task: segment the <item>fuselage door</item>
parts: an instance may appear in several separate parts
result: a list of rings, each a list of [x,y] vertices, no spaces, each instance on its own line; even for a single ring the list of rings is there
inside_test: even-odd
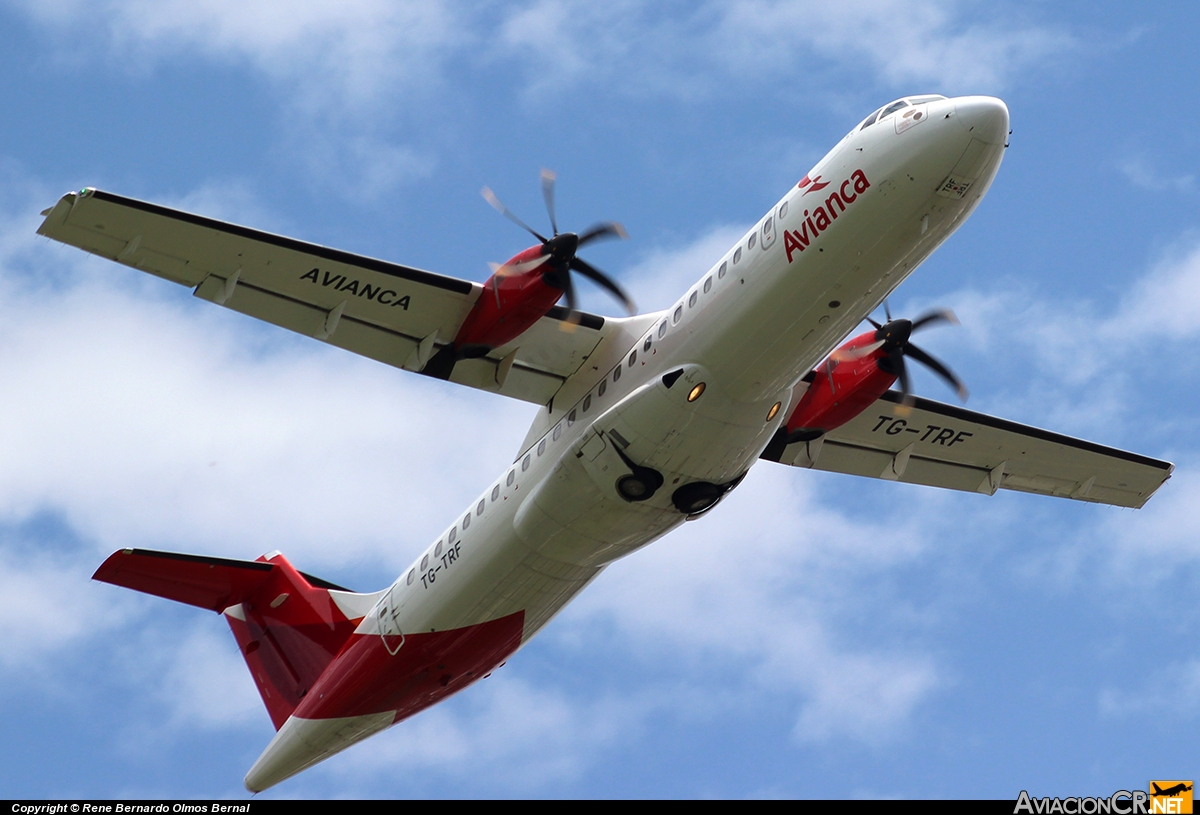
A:
[[[762,224],[761,231],[761,245],[763,250],[768,249],[774,242],[776,234],[774,227],[774,215],[769,215]]]
[[[398,620],[403,603],[397,603],[398,595],[398,584],[394,584],[381,604],[379,610],[379,627],[384,646],[390,654],[395,655],[404,644],[404,636],[400,628]]]

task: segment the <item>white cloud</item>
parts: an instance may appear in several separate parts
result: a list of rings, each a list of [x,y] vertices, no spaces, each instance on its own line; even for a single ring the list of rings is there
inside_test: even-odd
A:
[[[918,644],[924,623],[880,584],[879,577],[922,556],[925,536],[915,523],[886,527],[855,520],[825,507],[810,486],[811,475],[777,465],[762,465],[713,513],[616,564],[567,611],[563,618],[583,629],[600,621],[617,625],[620,638],[633,640],[648,660],[698,666],[720,666],[721,678],[708,679],[701,667],[691,682],[697,693],[730,680],[756,698],[774,697],[776,706],[796,710],[795,736],[806,741],[848,736],[873,743],[899,732],[918,705],[942,684],[934,657]],[[586,634],[559,631],[558,635],[586,641]]]
[[[1172,190],[1185,193],[1194,191],[1196,179],[1194,174],[1184,174],[1164,172],[1156,168],[1146,156],[1140,154],[1128,158],[1119,165],[1120,171],[1134,186],[1151,191]]]
[[[20,3],[32,17],[73,35],[86,32],[89,39],[103,38],[126,59],[169,60],[190,52],[225,62],[248,63],[272,80],[287,83],[304,105],[356,107],[386,92],[426,91],[439,83],[444,61],[468,43],[469,30],[452,3],[429,0],[220,0],[106,0],[96,3],[73,0]]]
[[[638,700],[581,699],[544,685],[535,685],[512,674],[511,669],[503,669],[472,687],[455,704],[443,704],[404,722],[371,740],[371,746],[351,749],[343,759],[328,762],[321,772],[338,777],[353,787],[375,784],[402,766],[420,774],[440,770],[448,766],[473,766],[472,779],[463,782],[462,793],[469,795],[477,788],[534,791],[577,776],[593,761],[596,752],[630,734],[630,713],[640,707]]]
[[[98,593],[74,591],[72,587],[85,584],[96,564],[82,563],[68,556],[28,552],[33,546],[22,546],[10,536],[0,543],[0,641],[5,645],[0,651],[0,666],[7,670],[19,669],[17,674],[10,674],[6,681],[12,683],[18,674],[28,682],[31,668],[35,676],[41,677],[44,657],[88,637],[95,637],[126,619],[128,615],[124,605],[105,603]]]
[[[1102,691],[1099,697],[1100,712],[1108,717],[1116,718],[1135,717],[1139,719],[1150,717],[1154,720],[1161,720],[1165,715],[1173,725],[1180,725],[1200,713],[1200,659],[1192,658],[1153,672],[1141,688],[1131,691],[1108,688]],[[1152,655],[1146,653],[1145,662],[1149,663]]]
[[[1144,277],[1137,281],[1106,329],[1113,337],[1130,336],[1146,341],[1177,340],[1193,336],[1200,331],[1200,244],[1193,235],[1190,240],[1182,241]]]
[[[782,0],[743,0],[689,7],[686,12],[670,14],[657,5],[633,1],[602,4],[537,0],[510,14],[502,25],[496,51],[507,59],[529,54],[531,91],[537,92],[582,81],[602,81],[623,91],[685,97],[714,91],[731,80],[781,82],[810,73],[821,74],[832,64],[842,69],[864,69],[887,86],[969,92],[994,92],[1007,86],[1019,72],[1073,50],[1074,38],[1057,28],[1004,20],[980,23],[972,5],[951,0],[852,0],[843,3],[789,2]]]
[[[980,22],[977,4],[960,0],[850,0],[840,3],[743,0],[668,8],[641,0],[616,0],[602,5],[575,0],[534,0],[493,9],[454,2],[279,0],[106,0],[102,2],[13,0],[39,21],[71,34],[102,32],[114,50],[152,60],[175,59],[182,52],[251,65],[273,81],[286,83],[304,104],[354,108],[381,97],[439,87],[455,65],[476,69],[494,60],[527,70],[527,90],[535,93],[581,83],[605,83],[613,92],[685,97],[714,92],[732,80],[785,82],[835,65],[842,69],[863,69],[885,84],[912,90],[912,84],[981,93],[1006,87],[1018,73],[1073,50],[1074,37],[1054,26],[1022,21],[1017,13]]]

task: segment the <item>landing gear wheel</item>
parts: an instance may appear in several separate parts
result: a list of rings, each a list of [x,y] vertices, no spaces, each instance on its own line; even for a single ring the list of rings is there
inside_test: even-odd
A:
[[[679,488],[672,494],[672,501],[676,508],[682,513],[690,516],[702,513],[713,507],[726,493],[727,488],[708,482],[693,482]]]
[[[635,475],[625,475],[617,481],[616,488],[620,496],[629,502],[638,502],[646,500],[651,497],[657,489],[657,485],[649,483]]]

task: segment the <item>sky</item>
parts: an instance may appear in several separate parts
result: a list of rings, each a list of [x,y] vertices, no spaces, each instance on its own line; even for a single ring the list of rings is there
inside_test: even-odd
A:
[[[0,790],[10,797],[246,797],[241,778],[274,733],[226,626],[216,615],[88,580],[111,551],[136,546],[248,559],[278,548],[300,569],[363,592],[384,588],[512,458],[537,408],[399,371],[198,301],[186,289],[37,237],[38,213],[67,191],[90,186],[478,282],[530,240],[479,197],[486,184],[535,228],[545,225],[537,173],[557,171],[559,225],[576,230],[603,218],[623,221],[632,239],[588,248],[587,259],[620,279],[645,311],[666,307],[857,122],[892,98],[919,93],[996,94],[1008,103],[1014,132],[998,177],[977,212],[890,298],[895,316],[952,307],[963,322],[920,338],[969,385],[969,408],[1175,462],[1175,477],[1139,512],[1016,493],[960,494],[760,463],[718,509],[615,564],[502,669],[466,691],[266,792],[263,797],[988,797],[1100,795],[1199,774],[1200,427],[1195,422],[1200,329],[1199,9],[1192,3],[917,0],[471,3],[394,0],[0,0],[0,539]],[[927,398],[955,401],[941,381],[919,369],[914,389]],[[617,304],[589,287],[583,306],[614,315]]]

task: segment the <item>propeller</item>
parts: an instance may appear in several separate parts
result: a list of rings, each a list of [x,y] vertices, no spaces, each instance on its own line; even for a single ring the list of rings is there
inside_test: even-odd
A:
[[[542,191],[552,230],[552,237],[546,238],[520,219],[499,200],[490,188],[484,187],[481,194],[497,211],[535,237],[542,245],[542,254],[540,258],[511,266],[493,267],[497,274],[510,274],[544,265],[548,267],[543,274],[544,282],[563,290],[572,319],[577,322],[577,304],[571,272],[576,272],[591,280],[614,296],[631,315],[636,313],[636,306],[627,293],[606,274],[577,256],[577,250],[594,241],[616,237],[624,239],[629,237],[623,226],[615,222],[599,222],[581,233],[559,232],[555,212],[555,173],[544,168],[541,173]]]
[[[911,342],[911,333],[942,322],[958,325],[959,321],[953,312],[947,309],[932,310],[911,321],[904,319],[892,319],[885,301],[886,324],[881,324],[868,317],[868,321],[876,328],[876,341],[863,349],[856,349],[868,353],[881,348],[886,354],[878,361],[882,369],[897,376],[905,404],[911,406],[913,401],[905,359],[906,355],[928,367],[955,390],[960,399],[966,401],[969,393],[961,380],[944,364]]]

